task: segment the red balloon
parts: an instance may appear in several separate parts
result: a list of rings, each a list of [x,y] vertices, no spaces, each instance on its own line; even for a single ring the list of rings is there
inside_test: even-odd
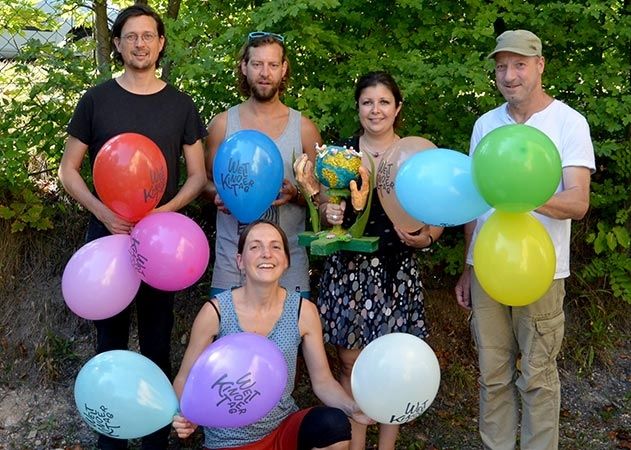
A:
[[[104,204],[121,217],[131,222],[137,222],[149,212],[155,208],[165,191],[167,179],[167,170],[166,161],[159,147],[148,137],[135,133],[122,133],[108,140],[99,151],[94,162],[93,173],[94,184],[99,197]]]
[[[387,151],[384,156],[379,165],[376,178],[377,182],[377,191],[382,207],[394,225],[407,232],[413,232],[422,228],[424,223],[413,218],[402,208],[396,196],[394,186],[394,181],[399,170],[405,161],[420,151],[436,147],[432,142],[424,138],[415,136],[409,136],[396,141]]]

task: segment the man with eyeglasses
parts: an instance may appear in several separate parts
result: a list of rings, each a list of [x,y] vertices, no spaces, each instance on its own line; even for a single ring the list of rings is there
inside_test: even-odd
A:
[[[288,238],[292,263],[280,283],[289,291],[299,291],[307,298],[310,293],[307,255],[304,248],[298,245],[298,233],[305,231],[306,208],[304,200],[297,187],[292,165],[294,159],[305,153],[313,163],[315,156],[315,143],[321,143],[320,134],[313,122],[282,102],[281,97],[286,88],[290,72],[283,35],[259,31],[249,34],[241,50],[236,70],[239,90],[246,100],[213,118],[208,128],[209,136],[207,142],[208,151],[206,165],[208,175],[212,180],[212,164],[218,148],[222,141],[240,129],[254,129],[262,132],[274,140],[282,154],[285,178],[279,196],[263,217],[281,225]],[[245,224],[240,223],[225,207],[220,198],[212,188],[210,194],[217,206],[215,262],[210,296],[243,283],[235,262],[238,237]]]
[[[104,143],[113,137],[126,132],[139,133],[153,140],[161,150],[167,162],[167,185],[161,201],[155,211],[177,211],[193,200],[204,188],[208,182],[205,172],[202,139],[208,134],[191,98],[158,78],[155,72],[166,47],[165,29],[161,18],[146,5],[136,4],[121,11],[112,27],[113,54],[117,61],[123,64],[124,70],[121,75],[88,90],[78,103],[68,127],[68,138],[59,171],[60,179],[66,191],[91,213],[87,236],[87,242],[111,234],[128,234],[134,225],[113,212],[90,190],[79,172],[87,152],[91,165]],[[174,293],[157,290],[142,283],[134,302],[136,306],[140,352],[156,363],[171,379],[170,350],[171,332],[174,320],[173,313]],[[131,309],[131,305],[112,318],[94,321],[97,332],[97,353],[118,349],[127,349],[128,345]],[[167,449],[170,425],[142,439],[142,450]],[[98,445],[100,449],[127,449],[127,441],[99,434]],[[185,159],[187,175],[185,182],[178,189],[180,157],[182,153]]]

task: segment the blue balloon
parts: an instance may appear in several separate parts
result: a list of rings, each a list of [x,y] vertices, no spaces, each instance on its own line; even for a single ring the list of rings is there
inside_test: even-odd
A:
[[[395,178],[395,193],[403,209],[412,217],[427,224],[439,226],[454,226],[464,224],[476,218],[491,208],[477,191],[473,181],[470,157],[455,150],[443,149],[430,149],[416,154],[402,164]]]
[[[249,223],[261,217],[278,195],[282,186],[284,175],[284,169],[282,157],[278,148],[272,139],[263,133],[255,130],[242,130],[235,133],[222,142],[217,151],[213,164],[213,177],[218,192],[230,212],[242,223]]]
[[[170,381],[157,365],[147,358],[135,352],[124,350],[113,350],[96,355],[83,366],[76,378],[74,389],[75,402],[82,419],[97,432],[117,439],[130,439],[145,436],[171,423],[173,417],[178,409],[178,400]]]

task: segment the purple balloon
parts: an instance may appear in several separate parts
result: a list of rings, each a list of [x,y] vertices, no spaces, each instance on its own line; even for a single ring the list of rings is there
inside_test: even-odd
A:
[[[79,316],[91,320],[99,320],[111,317],[122,311],[131,303],[139,288],[141,280],[132,265],[129,257],[130,235],[118,234],[103,237],[88,243],[81,247],[69,260],[64,270],[62,278],[62,292],[65,302],[72,311]]]
[[[133,265],[143,281],[155,288],[165,291],[175,291],[184,289],[192,285],[202,277],[209,263],[210,251],[207,239],[202,229],[191,218],[175,212],[160,212],[148,215],[137,223],[132,231],[130,250]]]
[[[210,427],[242,427],[253,423],[265,416],[280,400],[287,383],[287,363],[279,348],[268,338],[252,333],[244,332],[224,336],[208,346],[200,355],[192,367],[185,384],[180,402],[181,413],[193,423]]]

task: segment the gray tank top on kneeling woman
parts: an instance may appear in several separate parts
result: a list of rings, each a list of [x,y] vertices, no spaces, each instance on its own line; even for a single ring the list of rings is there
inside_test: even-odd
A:
[[[305,248],[298,245],[298,233],[305,231],[306,207],[291,202],[280,207],[270,207],[261,217],[279,224],[286,234],[288,239],[291,258],[291,265],[281,280],[281,285],[290,292],[294,291],[305,292],[309,291],[308,257]],[[238,237],[247,224],[240,223],[233,215],[218,212],[216,222],[215,262],[213,267],[212,288],[227,289],[243,284],[240,272],[237,267],[236,260]],[[281,153],[284,166],[284,177],[296,185],[292,164],[294,152],[296,159],[302,153],[301,130],[301,113],[290,108],[287,126],[281,135],[274,140]],[[239,114],[239,104],[228,110],[227,115],[226,138],[242,129]]]
[[[241,446],[258,441],[277,428],[284,419],[292,413],[299,409],[291,395],[293,391],[296,373],[296,365],[298,348],[301,342],[299,326],[299,319],[302,300],[299,293],[287,293],[281,316],[266,337],[276,344],[282,353],[287,364],[288,374],[287,383],[280,400],[267,415],[251,425],[239,428],[204,428],[205,440],[205,447],[210,449]],[[218,339],[230,334],[243,332],[233,302],[232,291],[228,290],[216,295],[219,304],[220,320],[220,329],[216,339]]]

